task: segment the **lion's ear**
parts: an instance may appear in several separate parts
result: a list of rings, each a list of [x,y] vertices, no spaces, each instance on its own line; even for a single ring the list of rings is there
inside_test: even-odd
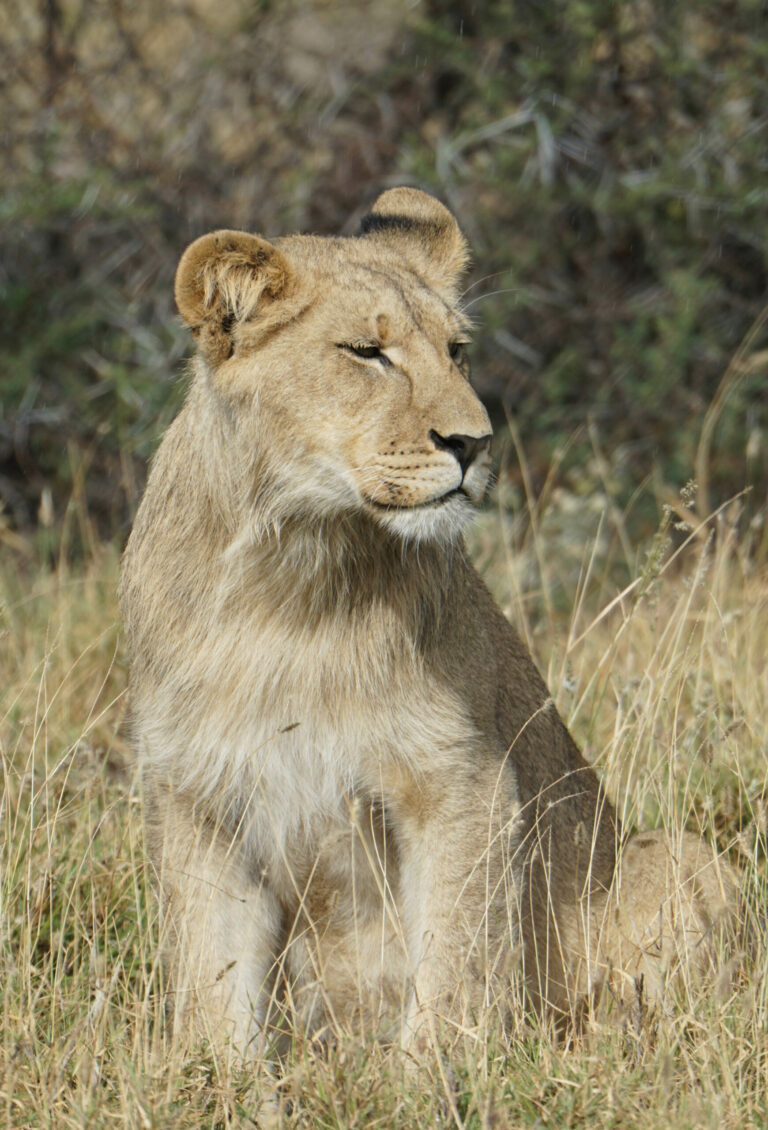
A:
[[[450,301],[455,301],[457,294],[457,284],[468,263],[469,253],[466,241],[452,213],[435,198],[424,192],[404,186],[386,191],[377,198],[370,211],[361,221],[361,236],[384,239],[390,247],[398,250],[406,264],[431,287]]]
[[[193,330],[200,350],[210,363],[217,364],[226,359],[233,352],[233,333],[237,323],[250,319],[287,293],[293,281],[293,273],[287,260],[279,250],[261,237],[238,231],[220,230],[199,238],[186,249],[177,268],[175,283],[175,298],[180,313]]]

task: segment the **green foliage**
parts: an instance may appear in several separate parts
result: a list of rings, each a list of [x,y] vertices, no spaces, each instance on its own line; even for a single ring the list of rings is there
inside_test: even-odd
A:
[[[168,298],[170,262],[164,270],[166,294],[145,297],[127,294],[136,260],[143,250],[134,233],[157,222],[153,212],[139,203],[134,191],[116,183],[109,173],[91,174],[86,182],[49,180],[40,168],[7,196],[3,204],[5,269],[0,290],[0,366],[3,372],[0,456],[15,459],[22,474],[5,496],[21,525],[51,484],[62,502],[73,493],[76,471],[85,459],[92,475],[91,496],[96,514],[109,530],[125,521],[127,497],[118,487],[126,459],[147,458],[178,397],[173,387],[174,365],[185,343],[173,319]]]
[[[636,473],[649,470],[649,440],[666,472],[690,469],[702,416],[725,369],[766,300],[764,148],[768,95],[765,73],[765,12],[756,2],[740,5],[714,0],[693,6],[563,1],[545,5],[501,0],[483,5],[434,1],[420,30],[421,48],[448,94],[430,126],[436,159],[430,183],[458,203],[490,291],[477,312],[485,329],[477,354],[480,387],[511,410],[524,430],[536,429],[542,458],[589,418],[608,440],[637,444]],[[764,431],[768,419],[762,369],[729,408],[738,415],[714,473],[722,494],[743,483],[746,422]],[[424,132],[413,144],[413,168],[424,176]]]
[[[274,232],[297,229],[337,232],[384,186],[405,180],[436,191],[455,210],[472,243],[477,266],[465,299],[479,326],[474,379],[501,424],[507,411],[526,440],[533,481],[542,482],[553,453],[588,423],[609,447],[623,446],[630,490],[657,464],[664,481],[691,478],[703,418],[734,355],[765,303],[768,279],[765,242],[768,18],[759,0],[703,0],[695,5],[599,0],[422,0],[370,0],[364,30],[345,0],[209,4],[82,5],[72,0],[35,9],[11,0],[7,144],[0,154],[5,196],[0,205],[0,364],[0,495],[19,526],[33,518],[46,488],[60,517],[85,459],[91,467],[85,500],[105,528],[122,527],[140,486],[143,463],[179,398],[175,382],[188,341],[175,320],[170,291],[175,263],[187,240],[218,225]],[[759,511],[768,478],[765,334],[758,334],[720,401],[710,457],[708,501],[717,502],[750,481]]]

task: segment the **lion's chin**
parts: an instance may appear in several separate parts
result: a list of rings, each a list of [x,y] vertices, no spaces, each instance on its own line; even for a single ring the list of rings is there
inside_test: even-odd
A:
[[[410,507],[375,507],[376,520],[390,532],[407,542],[436,542],[445,544],[457,541],[476,513],[476,506],[463,491],[455,491],[432,502]]]

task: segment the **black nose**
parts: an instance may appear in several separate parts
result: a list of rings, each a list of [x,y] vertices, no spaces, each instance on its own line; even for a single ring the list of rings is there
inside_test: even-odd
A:
[[[455,456],[464,474],[470,464],[478,454],[489,447],[492,436],[488,434],[478,437],[459,434],[455,434],[445,437],[441,436],[434,430],[430,430],[429,437],[437,448],[449,451]]]

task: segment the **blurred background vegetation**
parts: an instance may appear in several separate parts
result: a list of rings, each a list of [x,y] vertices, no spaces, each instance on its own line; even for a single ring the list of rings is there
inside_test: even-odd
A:
[[[473,246],[476,268],[468,281],[467,302],[481,327],[474,350],[475,382],[503,431],[507,420],[524,448],[530,480],[539,489],[555,461],[574,495],[588,495],[595,481],[624,507],[638,485],[653,475],[659,499],[696,477],[703,509],[750,485],[747,517],[758,530],[765,510],[768,342],[761,320],[767,299],[768,107],[768,8],[761,0],[163,0],[5,0],[0,45],[3,128],[0,137],[0,495],[6,532],[39,522],[57,535],[67,514],[80,507],[100,535],[124,537],[141,488],[146,461],[183,395],[183,360],[191,344],[172,307],[172,277],[181,250],[196,235],[220,225],[280,234],[293,230],[352,233],[371,198],[388,186],[405,182],[435,192],[455,211]],[[516,463],[502,471],[513,492],[521,474]]]

